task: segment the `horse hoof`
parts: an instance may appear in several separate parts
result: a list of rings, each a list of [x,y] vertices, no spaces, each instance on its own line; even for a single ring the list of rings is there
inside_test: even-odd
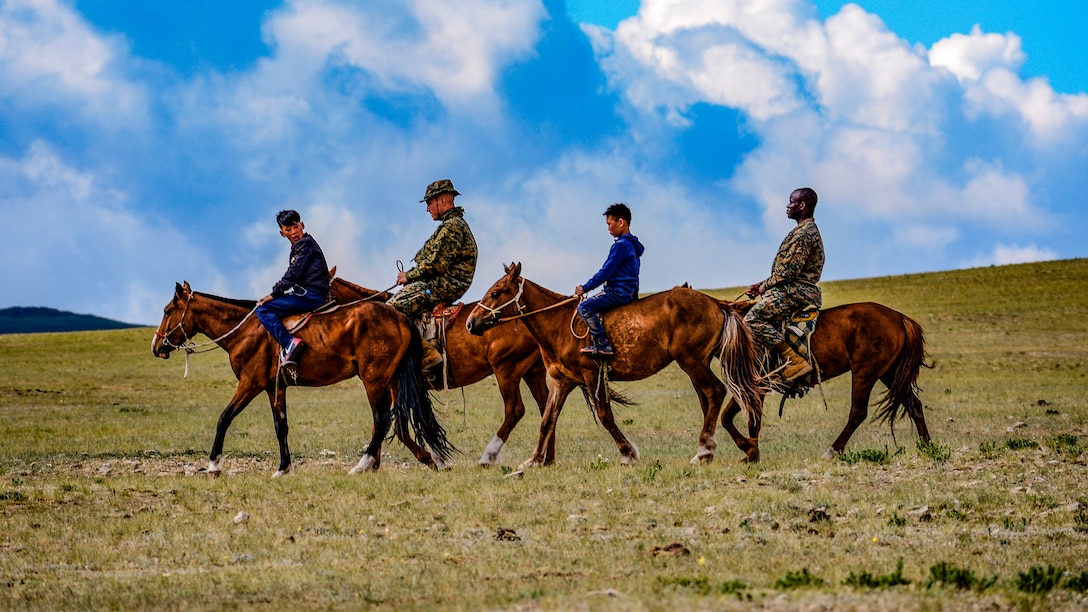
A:
[[[833,449],[829,448],[821,457],[822,460],[830,460],[834,459],[838,454]]]
[[[365,453],[356,466],[349,470],[349,474],[355,474],[366,471],[375,471],[377,467],[375,458]]]
[[[620,461],[620,466],[632,466],[639,463],[639,458],[634,456],[623,456]]]
[[[277,478],[289,474],[293,473],[293,463],[285,469],[279,470],[275,472],[272,476],[272,478]]]
[[[690,461],[691,464],[696,465],[706,465],[712,463],[714,459],[714,452],[702,447]]]

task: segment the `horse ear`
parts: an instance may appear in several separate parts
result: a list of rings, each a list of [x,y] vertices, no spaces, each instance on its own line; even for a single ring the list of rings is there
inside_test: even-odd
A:
[[[522,266],[520,262],[512,264],[508,271],[509,276],[513,279],[519,278],[521,271]]]
[[[336,276],[337,267],[335,266],[334,266],[329,269],[329,273],[330,279],[335,278]]]
[[[191,295],[193,292],[188,282],[183,280],[183,284],[181,288],[183,289],[186,294]],[[184,297],[186,296],[181,296],[180,292],[178,297]]]

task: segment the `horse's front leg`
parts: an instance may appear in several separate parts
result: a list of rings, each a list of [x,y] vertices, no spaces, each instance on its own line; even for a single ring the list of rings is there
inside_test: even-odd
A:
[[[216,431],[209,458],[208,473],[214,477],[218,477],[222,471],[224,463],[223,449],[226,433],[234,418],[244,410],[252,400],[260,393],[261,389],[240,381],[233,397],[221,414],[218,420]]]
[[[357,465],[350,470],[348,474],[354,474],[366,471],[376,471],[380,466],[382,442],[387,435],[392,422],[392,395],[389,389],[387,387],[372,391],[368,388],[368,398],[373,412],[373,424],[372,437],[361,458]],[[398,426],[398,434],[403,440],[410,437],[407,423]]]
[[[280,455],[280,462],[278,470],[273,474],[274,478],[293,472],[293,467],[288,442],[288,433],[289,427],[287,418],[286,395],[286,387],[282,385],[275,385],[276,388],[265,390],[269,398]]]
[[[851,436],[866,419],[868,415],[868,407],[871,393],[876,381],[876,375],[870,376],[865,372],[854,371],[852,375],[851,405],[847,422],[843,430],[830,447],[821,457],[821,459],[828,460],[832,459],[843,452]]]
[[[712,462],[715,456],[717,445],[715,434],[717,424],[726,392],[725,386],[721,383],[707,364],[686,362],[680,361],[681,367],[689,376],[700,401],[700,406],[704,419],[699,435],[697,453],[691,460],[691,464],[708,464]]]
[[[520,388],[521,378],[516,372],[510,372],[505,370],[502,364],[498,364],[494,369],[500,393],[504,403],[504,419],[497,432],[478,461],[478,466],[487,467],[497,465],[500,460],[500,453],[510,434],[525,413],[525,407]]]
[[[722,415],[722,425],[740,450],[745,453],[745,458],[740,462],[757,463],[760,459],[758,440],[758,421],[753,431],[753,419],[749,419],[749,432],[755,436],[747,437],[740,433],[734,423],[734,418],[741,410],[740,405],[731,397]]]
[[[634,465],[640,461],[640,454],[637,446],[626,437],[616,424],[610,402],[604,397],[593,397],[598,418],[603,426],[617,444],[621,457],[620,464],[626,466]],[[601,395],[607,392],[602,390]]]
[[[563,382],[553,379],[541,421],[540,433],[537,444],[530,458],[520,465],[518,469],[523,469],[543,465],[552,465],[555,461],[555,446],[556,424],[567,397],[576,386],[568,382]]]

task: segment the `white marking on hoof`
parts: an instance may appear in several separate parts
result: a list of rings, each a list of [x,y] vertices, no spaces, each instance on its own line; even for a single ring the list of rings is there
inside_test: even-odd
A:
[[[349,474],[354,474],[366,471],[375,471],[377,468],[376,463],[376,459],[368,454],[364,454],[356,466],[349,471]]]
[[[293,473],[294,469],[294,463],[289,464],[287,468],[283,470],[279,470],[272,475],[272,478],[277,478],[289,474]]]
[[[518,469],[523,471],[527,469],[537,467],[542,464],[534,458],[532,457],[521,464],[520,464]]]
[[[214,477],[218,477],[221,473],[224,466],[225,458],[221,453],[216,459],[209,461],[207,472]]]
[[[453,467],[453,461],[447,462],[440,457],[436,454],[431,454],[437,471],[447,470],[451,470]]]
[[[631,453],[622,457],[620,464],[624,466],[630,466],[640,462],[640,453],[638,447],[633,442],[627,441],[631,449]]]
[[[496,434],[486,448],[478,463],[480,466],[487,467],[498,465],[501,451],[505,443]]]
[[[837,454],[832,448],[829,448],[821,457],[822,460],[831,460],[835,458]]]
[[[709,464],[713,462],[715,455],[715,451],[712,449],[705,446],[700,446],[695,456],[690,461],[691,464]]]

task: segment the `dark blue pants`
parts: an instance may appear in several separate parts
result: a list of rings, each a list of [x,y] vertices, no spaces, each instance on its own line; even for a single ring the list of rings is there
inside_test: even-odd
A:
[[[293,337],[287,330],[280,319],[284,316],[312,311],[323,305],[327,299],[312,293],[304,295],[286,295],[275,298],[257,307],[255,313],[256,317],[274,338],[281,348],[286,346]]]
[[[603,312],[629,303],[634,300],[634,296],[624,294],[620,292],[611,292],[607,290],[595,296],[582,301],[577,308],[578,315],[586,322],[595,344],[599,346],[609,343],[599,314]]]

